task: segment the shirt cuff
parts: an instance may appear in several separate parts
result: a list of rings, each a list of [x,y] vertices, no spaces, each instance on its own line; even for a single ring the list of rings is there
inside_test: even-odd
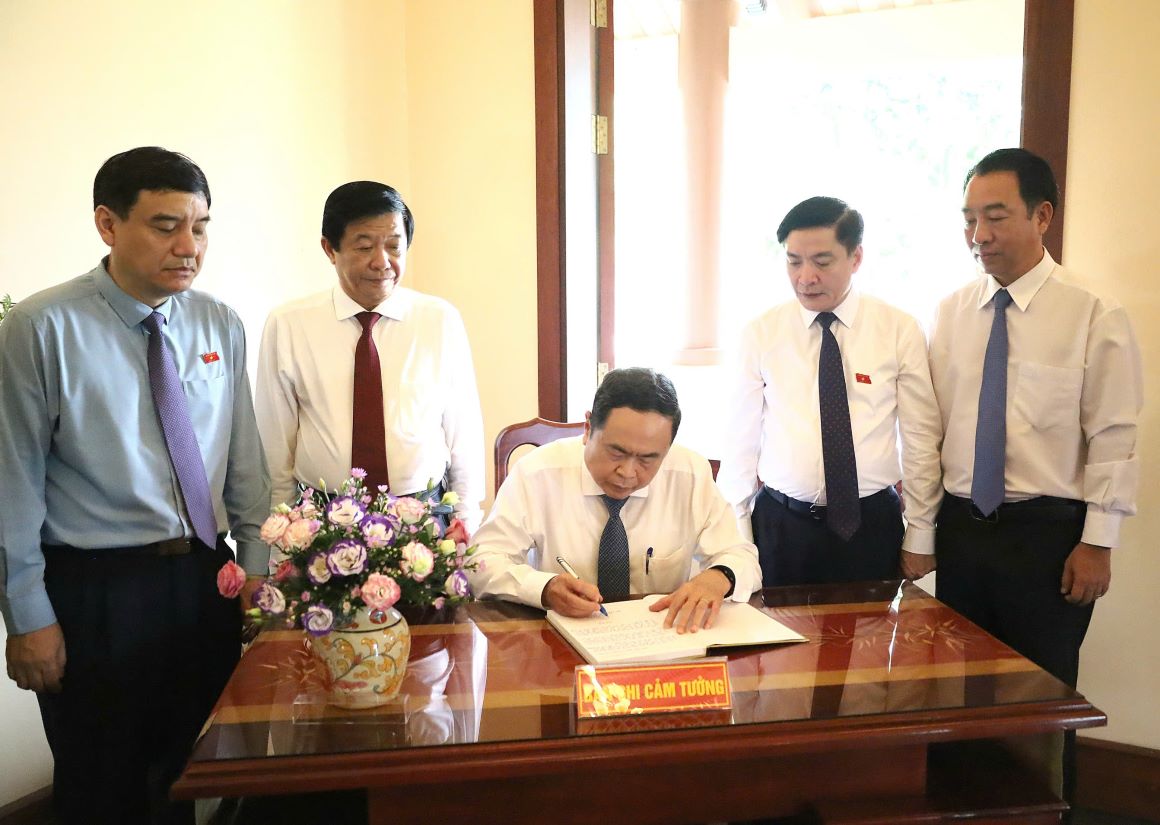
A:
[[[933,555],[935,551],[935,530],[920,528],[908,525],[905,532],[901,550],[920,555]]]
[[[267,576],[270,572],[270,547],[262,542],[238,541],[236,555],[239,563],[249,576]]]
[[[1094,506],[1089,504],[1086,515],[1081,541],[1089,544],[1111,548],[1119,545],[1120,526],[1123,520],[1123,514],[1103,512],[1094,508]]]
[[[542,599],[544,589],[549,581],[560,574],[553,572],[546,572],[537,570],[529,566],[529,571],[520,583],[517,595],[519,601],[530,606],[541,609],[546,609]]]
[[[7,631],[9,635],[25,634],[42,629],[56,623],[57,619],[46,591],[38,590],[37,592],[13,598],[5,599],[0,606]]]

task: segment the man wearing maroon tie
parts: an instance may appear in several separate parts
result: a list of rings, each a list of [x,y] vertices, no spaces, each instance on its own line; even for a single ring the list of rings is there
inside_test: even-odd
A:
[[[402,496],[426,489],[431,481],[456,494],[455,514],[472,530],[479,525],[484,487],[482,420],[467,334],[459,313],[448,302],[401,286],[415,229],[413,214],[395,188],[372,181],[357,181],[340,186],[329,195],[323,213],[321,246],[339,279],[335,287],[274,309],[266,323],[260,351],[255,406],[271,475],[273,504],[295,501],[298,486],[335,489],[355,466],[367,471],[369,484]]]

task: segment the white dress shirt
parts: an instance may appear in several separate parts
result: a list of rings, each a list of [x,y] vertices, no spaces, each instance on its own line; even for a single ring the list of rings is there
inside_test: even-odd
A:
[[[934,553],[934,521],[942,495],[939,461],[941,428],[927,363],[925,338],[918,323],[909,315],[877,299],[852,290],[834,312],[839,322],[831,326],[842,354],[861,497],[872,495],[902,480],[908,522],[902,549],[921,554]],[[826,504],[826,495],[818,394],[818,374],[822,327],[814,321],[819,313],[805,309],[796,299],[775,307],[750,323],[744,331],[734,376],[725,447],[717,483],[733,506],[743,533],[751,536],[751,513],[762,483],[800,501]]]
[[[485,484],[482,417],[469,345],[461,316],[447,301],[398,286],[375,310],[383,316],[372,329],[382,371],[388,469],[392,491],[401,494],[424,490],[430,480],[440,483],[450,463],[450,489],[459,495],[456,513],[473,533],[481,519]],[[363,328],[355,316],[364,309],[337,287],[284,305],[271,312],[264,330],[259,357],[255,404],[257,419],[270,470],[273,503],[294,502],[297,482],[335,489],[351,470],[353,404],[354,352]]]
[[[1086,501],[1088,505],[1082,541],[1101,546],[1117,546],[1122,517],[1134,514],[1139,471],[1136,450],[1137,419],[1142,405],[1142,369],[1138,345],[1124,309],[1073,283],[1045,250],[1041,262],[1007,287],[1013,302],[1006,312],[1009,347],[1006,424],[1005,501],[1017,501],[1045,495]],[[992,297],[1002,286],[991,276],[985,275],[941,301],[933,330],[930,351],[931,372],[946,434],[942,455],[945,488],[954,495],[969,498],[972,484],[976,424],[983,363],[993,317]]]
[[[497,494],[494,506],[476,536],[478,569],[469,575],[475,595],[498,597],[542,608],[541,594],[549,580],[563,572],[555,560],[558,555],[570,563],[581,579],[596,584],[599,541],[609,515],[600,489],[584,463],[582,438],[576,436],[540,447],[518,460]],[[672,446],[651,484],[632,494],[620,513],[628,536],[630,594],[671,593],[698,572],[718,564],[730,568],[736,579],[731,601],[747,601],[760,584],[761,576],[755,547],[741,537],[730,509],[715,486],[707,459],[679,445]]]

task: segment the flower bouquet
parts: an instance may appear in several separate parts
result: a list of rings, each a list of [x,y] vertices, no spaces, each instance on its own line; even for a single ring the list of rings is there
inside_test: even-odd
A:
[[[445,531],[438,516],[450,515],[458,497],[450,491],[437,501],[433,484],[424,492],[408,497],[393,497],[383,486],[373,493],[364,487],[365,471],[354,468],[335,494],[306,488],[296,506],[278,505],[261,528],[262,539],[272,547],[271,575],[255,589],[247,615],[263,625],[301,626],[314,640],[315,647],[332,671],[332,698],[337,688],[352,694],[367,687],[385,702],[398,691],[411,641],[406,622],[395,609],[396,604],[439,608],[471,599],[466,571],[476,567],[464,523],[454,518]],[[231,560],[218,573],[218,591],[231,598],[241,592],[245,582],[245,571]],[[331,701],[354,708],[382,702],[366,700]],[[391,684],[374,688],[374,680],[389,674]],[[389,635],[379,641],[368,640],[367,633]]]

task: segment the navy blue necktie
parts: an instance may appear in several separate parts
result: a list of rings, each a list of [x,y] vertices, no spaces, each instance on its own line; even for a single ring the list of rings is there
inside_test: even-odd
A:
[[[142,322],[149,333],[147,356],[148,371],[153,399],[159,416],[168,452],[189,517],[198,539],[211,548],[216,547],[218,530],[204,463],[189,414],[186,397],[162,329],[166,319],[159,312],[153,312]]]
[[[978,408],[971,496],[973,503],[984,516],[992,515],[1005,498],[1005,460],[1008,341],[1006,321],[1006,310],[1012,300],[1006,289],[1001,289],[993,295],[994,315],[985,355]]]
[[[817,319],[822,328],[822,336],[819,361],[819,406],[823,459],[827,504],[826,517],[827,527],[845,541],[849,541],[860,527],[860,508],[858,479],[848,399],[840,349],[831,327],[837,318],[833,312],[818,313]]]
[[[603,494],[602,499],[608,511],[609,516],[600,539],[597,565],[598,581],[598,588],[605,601],[616,601],[626,599],[629,594],[629,545],[626,530],[620,516],[620,512],[628,499],[616,499]]]

